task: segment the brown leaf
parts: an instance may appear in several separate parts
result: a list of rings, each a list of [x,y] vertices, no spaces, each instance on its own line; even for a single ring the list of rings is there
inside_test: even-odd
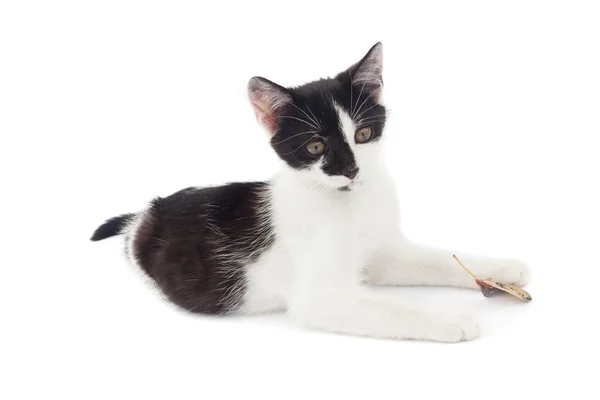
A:
[[[531,295],[523,289],[513,284],[506,283],[489,278],[480,278],[476,276],[468,269],[461,262],[456,255],[452,255],[465,271],[469,273],[474,278],[476,283],[480,288],[485,297],[489,297],[497,291],[501,291],[512,295],[525,301],[531,301],[532,299]]]

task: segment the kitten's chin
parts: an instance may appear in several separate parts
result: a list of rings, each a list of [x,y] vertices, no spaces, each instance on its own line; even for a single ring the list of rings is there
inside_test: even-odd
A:
[[[346,177],[345,176],[337,175],[332,176],[328,175],[322,175],[320,180],[323,185],[328,188],[332,190],[345,192],[353,190],[353,181]]]
[[[328,188],[337,192],[351,192],[355,190],[362,185],[363,181],[361,180],[352,180],[344,176],[327,176],[323,183]]]
[[[363,181],[352,181],[350,184],[340,187],[336,190],[343,192],[350,192],[361,186],[363,183]]]
[[[341,192],[352,192],[363,184],[363,179],[356,179],[352,180],[345,176],[341,175],[328,175],[323,173],[319,165],[315,165],[307,169],[298,170],[291,168],[284,168],[284,171],[291,173],[293,177],[292,180],[297,180],[305,185],[312,190],[317,189],[340,193]]]

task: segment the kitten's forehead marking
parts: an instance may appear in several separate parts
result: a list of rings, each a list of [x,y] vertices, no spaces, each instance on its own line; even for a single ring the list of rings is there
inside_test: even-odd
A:
[[[354,143],[354,134],[356,130],[356,126],[355,126],[354,122],[348,113],[338,104],[334,102],[334,106],[337,113],[340,127],[343,133],[344,139],[351,147]]]

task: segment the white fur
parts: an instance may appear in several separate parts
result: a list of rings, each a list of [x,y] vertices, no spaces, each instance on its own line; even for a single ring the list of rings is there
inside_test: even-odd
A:
[[[449,342],[471,339],[478,335],[478,327],[469,316],[447,314],[406,303],[397,298],[371,292],[364,283],[390,285],[447,285],[465,287],[475,287],[472,279],[453,263],[451,252],[423,247],[407,241],[398,229],[399,214],[395,187],[384,166],[381,150],[383,138],[379,141],[360,145],[354,143],[355,124],[347,113],[337,106],[342,127],[361,171],[351,192],[341,192],[335,188],[347,185],[349,180],[325,178],[319,164],[308,170],[297,171],[284,165],[278,175],[271,181],[270,194],[271,217],[275,228],[276,243],[255,262],[247,266],[247,289],[239,312],[254,313],[285,309],[292,318],[305,325],[320,329],[348,334],[387,338],[422,339]],[[525,284],[528,279],[528,268],[518,261],[486,259],[460,254],[479,275]]]

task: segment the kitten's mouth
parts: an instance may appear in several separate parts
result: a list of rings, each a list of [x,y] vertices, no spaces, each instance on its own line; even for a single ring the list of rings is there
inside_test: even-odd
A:
[[[362,181],[352,181],[351,183],[345,186],[338,188],[339,191],[348,192],[352,191],[354,189],[362,184]]]

